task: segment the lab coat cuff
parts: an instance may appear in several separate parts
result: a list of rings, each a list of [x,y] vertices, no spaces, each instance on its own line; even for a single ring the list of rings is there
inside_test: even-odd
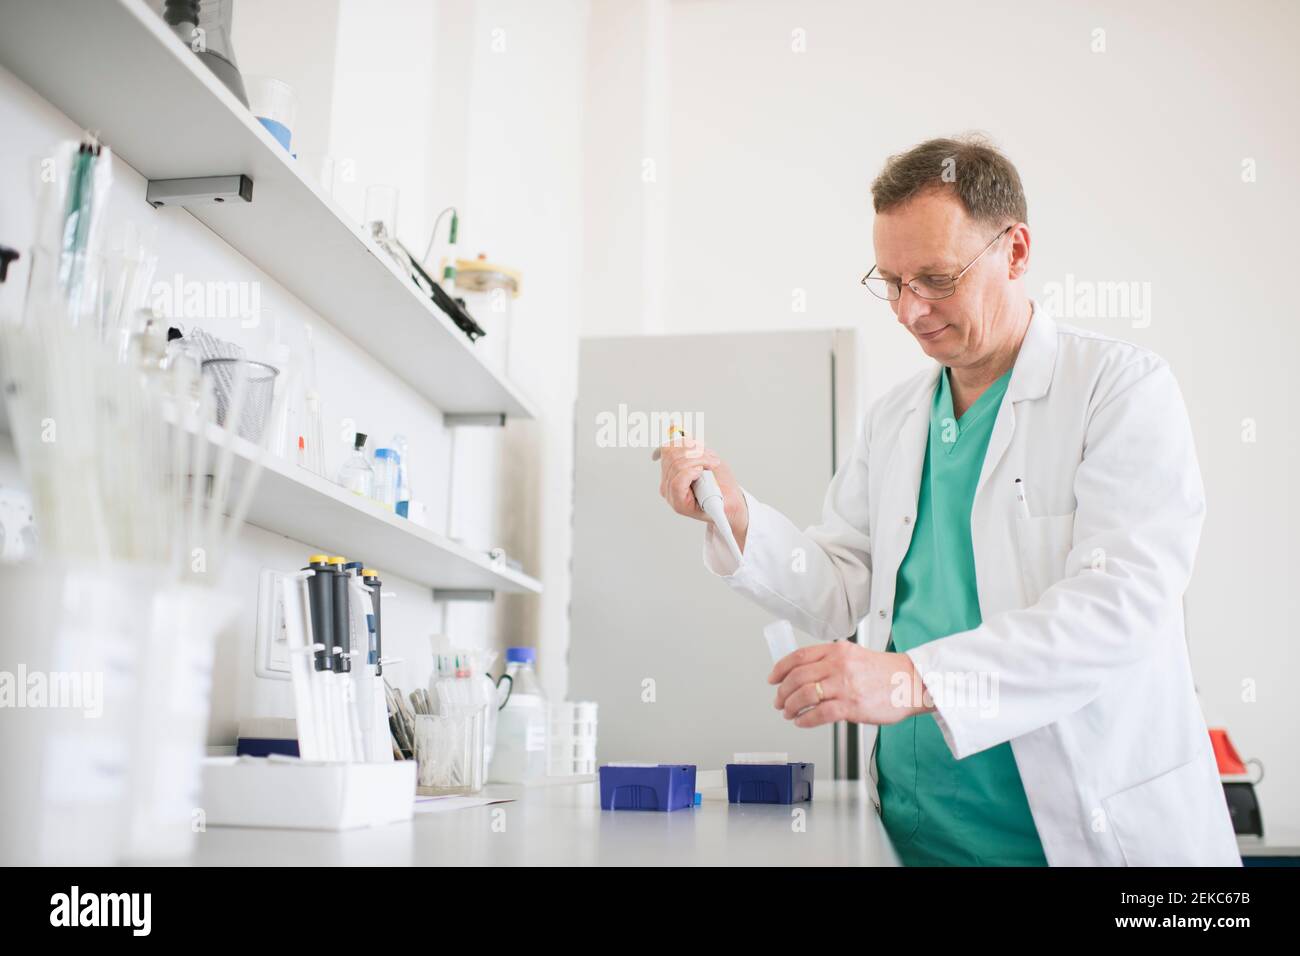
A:
[[[746,543],[742,553],[742,561],[738,563],[732,555],[723,538],[711,522],[706,523],[706,531],[703,552],[704,563],[707,569],[717,576],[725,578],[734,578],[750,564],[747,559],[755,540],[756,522],[756,516],[760,510],[755,499],[742,489],[748,511],[749,525],[746,534]]]
[[[943,638],[905,652],[910,659],[925,688],[927,698],[925,703],[934,705],[933,717],[947,746],[955,759],[959,760],[985,749],[989,745],[977,743],[974,721],[989,720],[988,709],[981,706],[977,680],[971,687],[971,674],[946,675],[942,668],[941,655]]]

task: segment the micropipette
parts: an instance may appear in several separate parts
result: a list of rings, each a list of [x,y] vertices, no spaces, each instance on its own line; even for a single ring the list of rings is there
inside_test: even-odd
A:
[[[735,560],[739,563],[744,559],[725,513],[724,499],[715,476],[706,468],[691,486],[694,495],[701,509],[711,520]],[[685,438],[686,433],[680,426],[674,423],[668,430],[668,442],[678,437]],[[656,448],[652,454],[652,460],[658,460],[661,456],[661,448]]]

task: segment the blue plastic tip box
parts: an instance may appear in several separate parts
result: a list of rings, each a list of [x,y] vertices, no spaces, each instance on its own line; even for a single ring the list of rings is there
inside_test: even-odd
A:
[[[603,766],[599,768],[601,807],[605,810],[635,810],[668,811],[692,807],[694,803],[696,775],[696,765],[661,764],[656,766]]]
[[[789,804],[813,800],[814,763],[791,762],[784,764],[726,764],[726,771],[729,803],[741,803]]]

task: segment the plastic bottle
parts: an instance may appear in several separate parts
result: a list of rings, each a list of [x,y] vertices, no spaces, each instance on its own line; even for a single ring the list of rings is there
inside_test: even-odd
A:
[[[496,782],[525,783],[546,777],[548,717],[547,702],[533,666],[536,649],[514,647],[507,650],[507,674],[511,679],[512,688],[506,705],[498,714],[495,751],[491,766],[491,779]]]
[[[374,461],[373,465],[375,474],[374,489],[374,498],[391,511],[396,511],[398,479],[398,471],[400,463],[400,456],[394,448],[376,448],[374,454]]]
[[[401,434],[394,434],[391,445],[398,455],[395,512],[402,517],[409,517],[409,506],[411,495],[408,467],[408,443],[406,437]]]
[[[367,498],[373,497],[375,476],[374,470],[366,458],[364,451],[367,434],[356,432],[353,452],[340,469],[337,483],[349,491]]]

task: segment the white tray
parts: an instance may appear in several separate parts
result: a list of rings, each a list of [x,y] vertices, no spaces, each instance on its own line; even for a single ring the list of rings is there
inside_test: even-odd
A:
[[[334,831],[376,826],[412,819],[415,793],[415,761],[384,763],[308,763],[294,758],[214,757],[205,759],[203,771],[203,808],[207,825],[324,830]]]

